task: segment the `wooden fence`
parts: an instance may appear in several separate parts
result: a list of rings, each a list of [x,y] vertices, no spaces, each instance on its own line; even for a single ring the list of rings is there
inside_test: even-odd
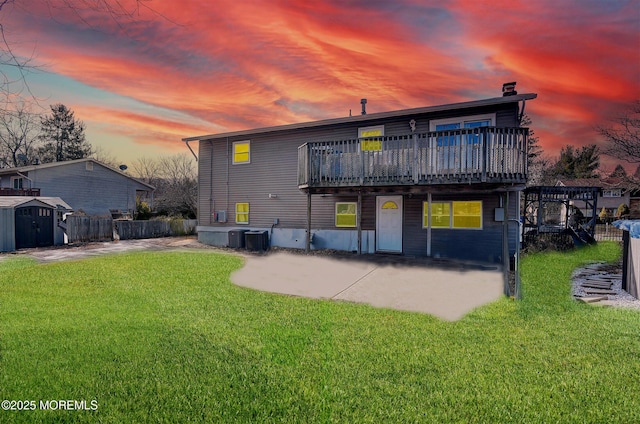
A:
[[[147,221],[114,221],[113,225],[115,232],[121,240],[134,239],[154,238],[171,236],[186,235],[195,233],[196,220],[149,220]]]
[[[122,221],[106,218],[71,215],[67,217],[67,232],[69,243],[83,242],[106,241],[113,240],[115,236],[122,240],[131,239],[139,239],[163,237],[195,234],[196,220],[184,220],[180,219],[162,220],[136,221]]]
[[[70,243],[80,242],[109,241],[113,239],[113,227],[111,218],[107,218],[71,215],[66,217],[66,223],[68,239]]]

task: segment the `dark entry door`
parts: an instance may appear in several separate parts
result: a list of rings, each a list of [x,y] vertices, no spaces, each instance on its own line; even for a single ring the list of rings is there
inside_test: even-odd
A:
[[[16,208],[15,217],[15,227],[16,249],[24,248],[48,246],[53,245],[53,213],[52,209],[34,206],[28,207]]]

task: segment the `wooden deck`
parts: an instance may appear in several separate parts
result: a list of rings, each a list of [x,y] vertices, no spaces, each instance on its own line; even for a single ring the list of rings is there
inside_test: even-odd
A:
[[[4,188],[0,188],[0,196],[26,196],[35,197],[40,196],[40,188],[28,189],[22,189]]]
[[[371,186],[493,183],[526,183],[528,128],[506,128],[484,127],[374,138],[305,143],[299,147],[298,164],[298,185],[300,189]]]

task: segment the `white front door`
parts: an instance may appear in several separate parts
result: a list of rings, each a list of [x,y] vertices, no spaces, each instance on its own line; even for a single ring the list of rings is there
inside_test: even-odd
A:
[[[403,200],[402,196],[378,196],[376,199],[377,210],[376,219],[376,237],[377,251],[394,252],[402,252],[402,235],[403,213]]]

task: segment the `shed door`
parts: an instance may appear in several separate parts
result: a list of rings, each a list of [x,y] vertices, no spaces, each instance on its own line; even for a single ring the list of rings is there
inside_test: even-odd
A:
[[[15,213],[15,227],[16,249],[25,248],[49,246],[53,245],[53,224],[54,218],[52,209],[34,206],[28,207],[16,208]]]
[[[403,213],[403,200],[402,196],[379,196],[376,198],[377,212],[376,232],[377,248],[378,251],[392,252],[402,252],[402,235]]]

